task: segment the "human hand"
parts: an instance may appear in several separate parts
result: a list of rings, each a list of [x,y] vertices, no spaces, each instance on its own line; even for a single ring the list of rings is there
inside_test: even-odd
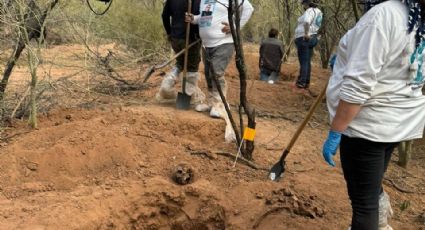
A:
[[[322,149],[323,156],[325,160],[330,166],[335,167],[335,163],[332,158],[335,156],[341,140],[341,133],[331,130],[330,129],[328,136],[328,137],[323,146],[323,151]]]
[[[190,13],[187,13],[186,11],[185,17],[185,21],[186,23],[190,23],[193,22],[194,18],[194,15]]]
[[[230,23],[224,22],[220,23],[223,25],[224,25],[224,26],[221,31],[226,34],[230,33],[231,31],[229,24]]]
[[[309,36],[311,35],[305,34],[307,35],[303,35],[305,36],[303,37],[305,41],[309,41],[311,37]]]

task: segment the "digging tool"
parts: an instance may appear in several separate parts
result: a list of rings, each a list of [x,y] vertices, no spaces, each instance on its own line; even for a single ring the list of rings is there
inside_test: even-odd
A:
[[[187,70],[188,60],[189,46],[190,26],[190,22],[187,22],[186,27],[186,34],[184,64],[183,74],[182,83],[182,92],[179,92],[177,96],[177,100],[176,105],[178,109],[186,110],[190,108],[190,106],[191,96],[186,93]],[[188,11],[186,12],[190,13],[192,10],[192,2],[193,1],[189,0],[187,1],[188,5]]]
[[[155,65],[148,68],[143,78],[142,84],[146,83],[154,72],[165,67],[171,63],[173,61],[185,53],[185,50],[181,50],[181,51],[177,53],[172,57],[166,61],[160,64]],[[199,39],[190,44],[188,48],[190,49],[191,48],[202,40]]]
[[[281,156],[279,161],[272,167],[269,174],[269,178],[274,181],[279,181],[285,171],[285,164],[286,164],[285,160],[286,158],[289,154],[296,141],[311,118],[318,105],[319,105],[325,94],[327,87],[327,83],[325,86],[320,93],[320,94],[316,99],[314,103],[310,108],[306,116],[303,121],[298,128],[290,141],[286,148],[283,152]]]

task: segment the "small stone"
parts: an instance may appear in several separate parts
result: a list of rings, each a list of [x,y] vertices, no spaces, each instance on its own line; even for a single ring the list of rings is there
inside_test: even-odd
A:
[[[88,154],[83,150],[81,150],[81,154],[84,155]]]
[[[257,193],[256,196],[257,199],[263,199],[264,198],[264,194],[262,193]]]
[[[272,199],[268,198],[267,197],[265,204],[268,205],[272,205],[273,203]]]
[[[292,196],[295,194],[289,189],[284,189],[283,193],[284,193],[285,196]]]
[[[236,216],[240,215],[240,210],[235,209],[233,212],[234,215]]]
[[[70,120],[72,120],[72,115],[67,115],[66,114],[65,119]]]
[[[30,162],[26,164],[26,166],[29,170],[33,171],[37,171],[38,169],[38,164],[36,163]]]

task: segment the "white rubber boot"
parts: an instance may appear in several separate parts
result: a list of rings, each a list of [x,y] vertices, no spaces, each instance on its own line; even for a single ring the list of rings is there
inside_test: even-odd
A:
[[[388,220],[392,217],[393,213],[390,202],[390,199],[387,193],[386,192],[382,192],[384,193],[380,194],[379,201],[379,230],[392,230],[392,227],[388,224]]]
[[[177,99],[176,98],[177,94],[174,87],[178,78],[180,71],[177,67],[174,67],[171,72],[168,73],[164,78],[161,84],[159,92],[156,95],[156,99],[160,102],[164,102]]]
[[[198,88],[199,74],[196,72],[188,72],[187,75],[186,89],[186,93],[190,96],[191,96],[191,104],[195,105],[195,106],[199,104],[203,104],[205,100],[205,95],[199,87]]]
[[[202,103],[200,103],[195,106],[195,110],[198,112],[207,112],[211,110],[212,104],[214,99],[213,98],[213,93],[210,91],[209,90],[207,95],[208,95],[206,99],[207,100]]]
[[[210,112],[210,116],[214,118],[222,118],[224,119],[227,115],[223,102],[217,89],[214,89],[212,93],[212,106]],[[227,94],[227,85],[224,79],[224,77],[223,76],[220,83],[223,92],[225,98]]]

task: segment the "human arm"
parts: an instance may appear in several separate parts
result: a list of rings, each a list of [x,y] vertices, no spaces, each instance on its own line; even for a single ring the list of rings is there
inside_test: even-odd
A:
[[[253,13],[254,9],[252,5],[248,0],[244,0],[243,3],[243,5],[241,7],[241,13],[240,24],[241,28],[245,26],[251,17]]]
[[[375,87],[378,82],[378,75],[385,63],[385,60],[389,50],[389,42],[383,29],[377,26],[369,24],[356,27],[352,32],[348,42],[347,53],[348,63],[344,66],[345,70],[343,81],[340,89],[339,100],[339,104],[336,111],[336,114],[331,123],[331,129],[323,147],[323,156],[330,166],[335,166],[332,157],[336,154],[341,138],[342,133],[346,131],[350,124],[356,117],[361,110],[363,104],[365,104],[371,97]]]
[[[166,1],[164,5],[164,7],[162,13],[162,18],[163,26],[166,32],[167,36],[170,36],[171,32],[171,23],[170,19],[171,17],[171,13],[169,9],[169,1]]]

